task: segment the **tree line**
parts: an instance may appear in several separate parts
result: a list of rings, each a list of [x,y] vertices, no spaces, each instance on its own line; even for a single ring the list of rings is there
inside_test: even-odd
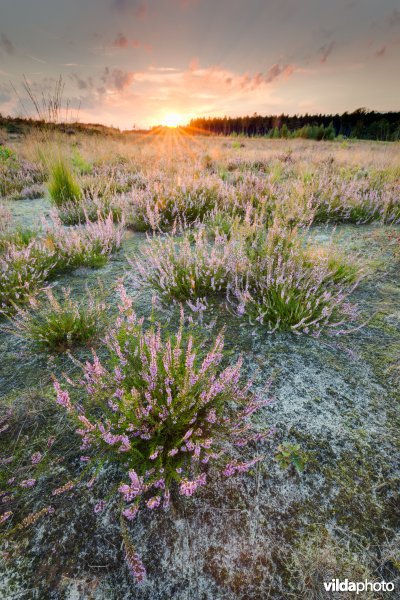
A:
[[[387,112],[383,113],[360,108],[351,113],[347,112],[340,114],[297,115],[291,116],[285,114],[265,116],[255,114],[251,116],[235,117],[216,117],[192,119],[189,126],[191,132],[203,132],[216,135],[224,135],[263,136],[273,138],[285,138],[298,137],[319,140],[326,139],[331,140],[339,137],[386,141],[400,141],[400,112]]]

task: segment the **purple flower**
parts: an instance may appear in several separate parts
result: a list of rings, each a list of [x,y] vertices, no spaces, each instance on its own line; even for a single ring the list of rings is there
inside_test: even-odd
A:
[[[32,464],[37,464],[41,461],[42,457],[42,454],[39,452],[34,452],[36,453],[32,454],[31,459]]]
[[[106,503],[104,500],[100,500],[94,507],[94,511],[96,514],[102,512],[104,509],[106,505]]]
[[[26,488],[33,487],[36,483],[36,479],[28,479],[20,482],[20,486]]]

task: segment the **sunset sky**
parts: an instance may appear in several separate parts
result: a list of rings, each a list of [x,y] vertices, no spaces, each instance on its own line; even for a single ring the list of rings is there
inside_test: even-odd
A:
[[[21,84],[24,74],[39,96],[41,88],[50,93],[58,76],[62,75],[65,85],[64,95],[75,109],[80,103],[79,120],[112,124],[121,128],[144,127],[164,122],[172,112],[182,123],[195,116],[231,116],[257,113],[261,114],[351,111],[361,106],[383,111],[400,109],[400,8],[397,0],[218,0],[0,0],[0,113],[24,115],[24,111],[11,87],[10,82],[23,94]],[[25,110],[30,110],[29,102],[24,102]]]

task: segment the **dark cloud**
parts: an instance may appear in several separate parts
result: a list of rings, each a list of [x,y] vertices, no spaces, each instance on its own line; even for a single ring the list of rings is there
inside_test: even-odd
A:
[[[2,48],[7,54],[11,55],[15,54],[15,48],[13,44],[9,38],[3,33],[1,33],[0,36],[0,48]]]
[[[142,18],[147,15],[148,11],[148,3],[144,0],[112,0],[111,4],[111,8],[120,12],[133,12],[137,17]]]
[[[130,86],[134,79],[134,73],[117,68],[109,69],[109,67],[105,67],[103,74],[101,78],[106,87],[111,88],[115,90],[122,91]]]
[[[335,44],[334,40],[329,43],[324,45],[319,49],[318,53],[320,56],[320,61],[321,63],[325,63],[332,52],[335,45]]]
[[[383,57],[386,51],[386,46],[381,47],[379,50],[376,51],[375,55],[378,57]]]
[[[395,28],[400,27],[400,10],[398,9],[394,9],[392,13],[390,15],[388,19],[388,24],[390,28]]]
[[[149,46],[145,44],[142,45],[139,41],[135,39],[129,40],[123,33],[119,33],[113,43],[113,47],[120,48],[124,49],[130,47],[134,48],[138,48],[142,46],[146,49],[150,49],[150,46]]]
[[[292,74],[294,70],[294,66],[289,64],[281,65],[275,64],[270,67],[265,76],[264,80],[266,83],[270,83],[282,75],[288,77]],[[260,81],[260,73],[255,78],[256,81]]]
[[[115,40],[114,39],[113,46],[120,48],[127,48],[129,45],[129,41],[126,37],[126,36],[121,33],[120,32]]]
[[[79,90],[88,90],[93,89],[94,85],[94,83],[92,77],[83,78],[78,75],[78,74],[74,73],[70,76],[73,81],[75,81]]]

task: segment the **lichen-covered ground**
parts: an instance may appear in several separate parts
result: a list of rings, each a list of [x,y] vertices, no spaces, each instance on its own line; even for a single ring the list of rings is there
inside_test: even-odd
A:
[[[60,498],[54,512],[4,538],[0,585],[0,597],[10,599],[26,598],[79,599],[207,600],[313,598],[335,597],[322,591],[322,581],[346,576],[353,580],[398,581],[399,558],[397,526],[399,522],[398,408],[400,375],[400,282],[399,229],[397,225],[367,224],[314,225],[308,234],[317,245],[333,243],[346,255],[356,256],[366,275],[350,299],[360,307],[360,326],[348,335],[312,337],[287,333],[270,334],[231,314],[224,302],[212,305],[202,325],[214,332],[225,326],[226,349],[234,356],[244,353],[244,375],[253,378],[255,389],[274,401],[256,417],[261,425],[277,429],[264,448],[265,456],[252,473],[230,479],[211,473],[210,484],[191,498],[176,497],[168,511],[143,512],[128,529],[148,571],[147,580],[139,586],[133,581],[123,558],[118,520],[114,519],[115,505],[111,502],[100,515],[93,514],[93,500],[73,491]],[[54,434],[57,439],[53,476],[41,478],[21,505],[22,516],[39,510],[51,501],[50,489],[58,476],[74,472],[74,434],[65,416],[53,405],[51,373],[73,372],[75,368],[66,354],[50,356],[3,332],[0,336],[0,389],[3,411],[10,406],[19,413],[20,430],[1,443],[4,469],[8,469],[7,457],[24,442],[25,446]],[[128,290],[135,294],[138,313],[148,316],[152,291],[142,292],[128,275],[132,267],[128,261],[146,242],[146,234],[128,231],[121,250],[100,270],[80,268],[51,282],[56,290],[68,285],[77,298],[87,284],[96,288],[99,279],[110,292],[110,314],[115,313],[113,288],[118,278],[125,276]],[[25,227],[50,211],[49,200],[3,200],[17,221]],[[298,444],[303,471],[299,472],[292,463],[285,470],[276,458],[280,443]],[[353,161],[370,165],[383,160],[384,146],[373,150],[378,159],[364,157],[365,145],[353,146],[362,155]],[[176,324],[179,310],[172,306],[161,309],[161,318]],[[243,152],[255,157],[262,142],[246,140]],[[96,493],[100,499],[107,486],[107,473],[103,473]],[[324,153],[335,156],[335,146],[321,145]],[[77,349],[76,356],[87,357],[88,349]]]

